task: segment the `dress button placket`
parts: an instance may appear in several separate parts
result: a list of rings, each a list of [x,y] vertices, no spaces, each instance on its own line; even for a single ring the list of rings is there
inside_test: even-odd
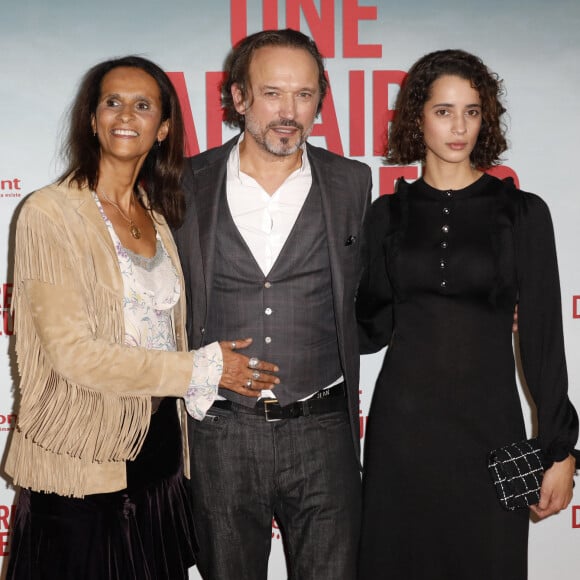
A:
[[[447,269],[448,265],[449,243],[449,239],[448,237],[451,230],[450,219],[452,212],[452,203],[453,193],[450,189],[442,193],[441,213],[443,220],[440,230],[441,237],[439,246],[441,251],[438,265],[441,277],[440,276],[439,286],[441,291],[447,290],[449,286]]]

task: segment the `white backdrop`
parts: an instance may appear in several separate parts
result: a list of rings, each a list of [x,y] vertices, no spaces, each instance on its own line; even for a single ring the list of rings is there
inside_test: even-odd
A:
[[[404,72],[422,54],[440,48],[463,48],[477,54],[506,81],[510,146],[504,162],[516,175],[523,189],[541,194],[551,207],[556,230],[562,287],[562,298],[572,400],[580,408],[580,317],[580,269],[576,266],[580,201],[576,190],[578,153],[580,74],[580,3],[576,0],[526,0],[488,0],[484,3],[465,0],[408,0],[404,3],[381,0],[169,0],[163,2],[102,0],[98,3],[81,0],[2,0],[0,7],[0,273],[0,386],[0,446],[3,450],[14,424],[13,403],[12,322],[9,312],[12,285],[10,247],[14,211],[27,193],[53,180],[62,168],[57,153],[67,111],[80,77],[92,65],[107,58],[134,53],[149,57],[174,75],[188,119],[189,152],[195,152],[221,143],[233,133],[220,125],[216,87],[225,56],[235,40],[258,29],[291,26],[312,35],[327,58],[327,68],[332,89],[311,142],[366,162],[374,169],[375,196],[392,190],[393,180],[401,173],[412,179],[419,174],[416,167],[393,170],[381,167],[380,150],[382,131]],[[530,528],[530,580],[577,580],[580,567],[580,485],[568,510]],[[363,428],[371,394],[383,353],[362,358],[361,421]],[[0,485],[0,564],[7,553],[14,492],[8,484]],[[286,578],[279,532],[274,526],[270,578],[276,580]],[[194,570],[190,578],[200,578]]]

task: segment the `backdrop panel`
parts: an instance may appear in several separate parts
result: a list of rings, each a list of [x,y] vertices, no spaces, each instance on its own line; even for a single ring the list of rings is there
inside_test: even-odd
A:
[[[13,407],[14,371],[10,309],[12,276],[10,255],[14,216],[25,194],[55,179],[62,167],[57,156],[67,111],[80,77],[90,66],[106,58],[134,53],[149,57],[172,73],[188,118],[188,150],[193,153],[221,143],[234,133],[220,124],[216,89],[225,56],[233,43],[243,35],[265,28],[291,26],[313,36],[327,58],[327,68],[332,90],[310,141],[366,162],[372,167],[376,196],[391,191],[397,176],[418,177],[418,167],[388,169],[382,165],[383,128],[389,117],[403,73],[421,55],[439,48],[463,48],[477,54],[506,81],[510,149],[503,161],[524,189],[541,194],[550,206],[555,224],[562,285],[562,297],[572,399],[579,409],[580,400],[580,270],[577,265],[578,224],[580,200],[576,192],[580,107],[576,104],[580,88],[580,3],[576,0],[540,1],[488,0],[483,8],[481,2],[412,0],[400,4],[383,0],[214,0],[210,3],[189,0],[90,2],[86,0],[3,0],[0,10],[0,87],[1,119],[0,150],[0,329],[0,446],[3,450],[15,422]],[[530,528],[530,580],[577,580],[580,563],[580,493],[577,489],[570,509]],[[362,358],[361,419],[363,430],[374,383],[384,353]],[[0,561],[7,554],[14,492],[8,484],[0,485]],[[279,530],[274,526],[270,578],[277,580],[286,577]],[[527,417],[532,416],[522,398]],[[194,570],[190,578],[200,578]]]

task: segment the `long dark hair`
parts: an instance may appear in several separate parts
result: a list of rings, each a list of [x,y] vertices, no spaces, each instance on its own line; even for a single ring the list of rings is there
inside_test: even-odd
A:
[[[122,67],[130,67],[142,70],[151,76],[156,82],[160,90],[162,109],[162,121],[169,121],[169,132],[166,139],[152,147],[147,156],[136,181],[136,189],[139,184],[147,192],[148,208],[160,213],[173,228],[179,225],[183,214],[184,200],[180,185],[183,165],[184,149],[184,124],[177,94],[168,76],[157,64],[138,56],[127,56],[102,62],[93,67],[84,75],[71,108],[68,136],[62,153],[68,163],[68,167],[60,178],[60,184],[69,178],[80,187],[86,186],[94,190],[97,185],[99,177],[100,147],[98,137],[93,134],[91,121],[95,114],[100,97],[103,78],[111,70]],[[145,206],[144,200],[138,197]]]
[[[447,75],[457,76],[469,81],[478,92],[482,103],[482,123],[476,144],[470,156],[471,164],[480,169],[486,169],[498,163],[500,155],[506,150],[505,127],[500,119],[506,110],[499,99],[504,93],[502,82],[495,73],[491,73],[479,57],[458,49],[449,49],[429,53],[417,61],[410,69],[403,83],[396,101],[394,118],[389,134],[388,146],[385,154],[387,163],[404,165],[425,160],[426,152],[421,126],[424,104],[429,99],[433,83],[442,76]]]
[[[245,126],[245,117],[237,112],[231,92],[232,85],[237,84],[245,101],[248,95],[250,65],[254,52],[260,48],[272,46],[302,49],[308,52],[315,59],[318,69],[318,79],[320,98],[316,114],[319,114],[328,89],[328,84],[324,71],[324,60],[314,41],[303,33],[292,29],[285,29],[281,30],[267,30],[258,32],[244,38],[236,45],[227,58],[225,66],[226,77],[221,87],[222,103],[224,114],[224,122],[233,127],[238,127],[243,130]]]

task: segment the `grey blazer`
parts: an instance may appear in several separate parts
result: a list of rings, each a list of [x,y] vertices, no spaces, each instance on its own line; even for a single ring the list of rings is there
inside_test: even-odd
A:
[[[359,280],[362,273],[363,223],[371,199],[372,181],[370,168],[365,164],[336,155],[324,149],[307,144],[307,152],[313,175],[320,187],[331,269],[332,285],[340,358],[347,391],[353,438],[357,455],[360,449],[359,410],[359,352],[355,312],[355,298]],[[204,334],[211,292],[215,250],[215,236],[220,195],[226,185],[226,170],[228,157],[238,138],[236,137],[225,144],[188,159],[186,163],[184,186],[187,207],[183,225],[174,234],[182,264],[187,290],[187,329],[190,349],[204,345]],[[231,335],[222,339],[236,338],[234,328]]]

